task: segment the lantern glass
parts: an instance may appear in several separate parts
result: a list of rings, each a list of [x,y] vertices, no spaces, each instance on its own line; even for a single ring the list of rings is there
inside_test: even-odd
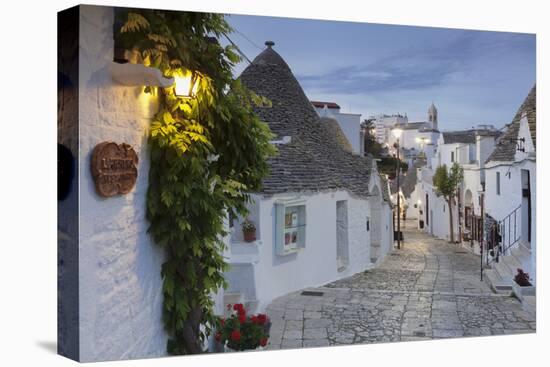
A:
[[[393,135],[398,139],[400,138],[403,131],[402,129],[397,128],[392,130]]]
[[[185,75],[178,75],[174,76],[175,82],[175,94],[179,97],[189,98],[193,97],[196,93],[198,86],[198,78],[193,73],[189,73]]]

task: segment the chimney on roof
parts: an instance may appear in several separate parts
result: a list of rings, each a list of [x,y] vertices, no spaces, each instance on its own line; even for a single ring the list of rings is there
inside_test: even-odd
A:
[[[270,48],[276,44],[272,41],[269,41],[269,40],[265,42],[265,45],[269,48]]]

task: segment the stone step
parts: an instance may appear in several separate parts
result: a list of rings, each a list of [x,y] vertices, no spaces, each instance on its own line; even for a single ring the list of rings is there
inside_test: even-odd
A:
[[[518,245],[512,248],[511,250],[511,254],[517,258],[520,262],[522,262],[526,260],[529,260],[531,256],[531,251],[526,247],[524,245],[518,244]]]
[[[492,264],[492,269],[497,273],[498,273],[499,277],[501,280],[505,280],[512,279],[512,271],[504,262],[502,256],[499,261]]]
[[[502,294],[512,294],[512,288],[511,281],[509,280],[502,279],[498,273],[493,269],[488,269],[484,271],[484,279],[487,283],[493,290],[495,293]]]
[[[517,273],[517,269],[523,269],[524,267],[523,263],[517,258],[515,256],[511,255],[512,256],[507,256],[503,257],[503,262],[510,270],[512,277],[514,277]]]

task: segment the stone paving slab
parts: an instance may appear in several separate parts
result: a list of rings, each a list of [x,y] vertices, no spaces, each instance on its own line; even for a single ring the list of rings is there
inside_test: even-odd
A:
[[[458,245],[449,244],[414,230],[405,230],[406,243],[403,248],[386,257],[378,267],[320,287],[308,289],[323,292],[321,297],[303,296],[298,291],[276,299],[268,306],[266,311],[272,322],[269,349],[295,348],[362,343],[427,340],[431,339],[510,334],[535,332],[536,325],[535,316],[525,311],[518,300],[507,296],[494,294],[486,283],[479,280],[479,257],[461,251]]]

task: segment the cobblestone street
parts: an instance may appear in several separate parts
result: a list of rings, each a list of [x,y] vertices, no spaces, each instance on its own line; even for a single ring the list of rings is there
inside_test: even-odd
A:
[[[411,228],[414,223],[408,222],[404,232],[405,240],[404,249],[392,251],[377,268],[316,288],[305,289],[314,292],[307,295],[301,295],[303,290],[276,299],[267,308],[267,313],[272,321],[269,349],[289,348],[396,341],[407,341],[470,336],[478,336],[520,333],[531,333],[535,331],[535,316],[523,310],[520,302],[514,297],[494,294],[486,283],[479,280],[479,257],[468,253],[458,245],[452,245]]]

